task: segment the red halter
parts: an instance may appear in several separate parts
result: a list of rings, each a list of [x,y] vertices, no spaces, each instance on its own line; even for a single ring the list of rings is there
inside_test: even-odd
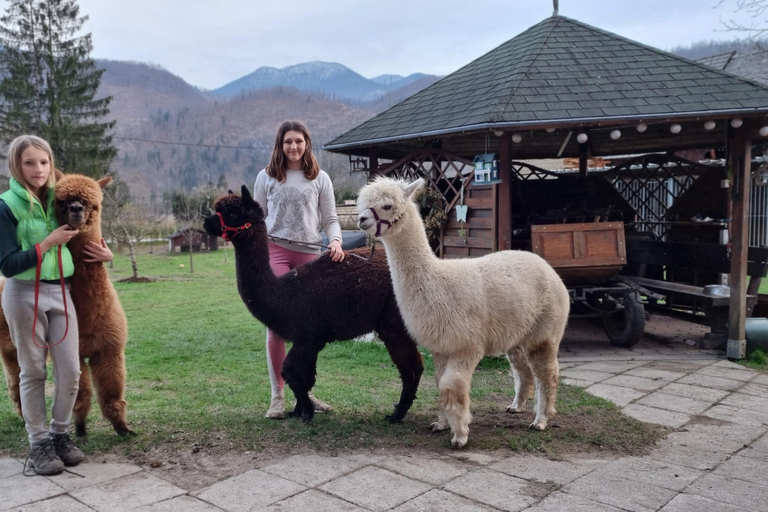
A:
[[[243,225],[239,227],[230,227],[225,224],[222,214],[218,212],[215,214],[219,217],[222,230],[221,237],[226,241],[230,241],[234,237],[244,230],[249,229],[252,225],[248,222]]]

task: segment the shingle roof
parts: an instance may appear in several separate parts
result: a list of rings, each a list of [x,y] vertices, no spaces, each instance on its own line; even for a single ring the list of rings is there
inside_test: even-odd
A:
[[[466,130],[500,127],[534,126],[619,119],[651,119],[661,116],[684,116],[699,113],[751,113],[768,110],[768,87],[725,73],[562,16],[553,16],[541,22],[432,85],[328,143],[325,147],[332,150],[384,141],[453,133]]]
[[[696,61],[707,66],[749,79],[760,83],[764,85],[768,85],[768,50],[758,48],[754,50],[746,52],[731,51],[699,59]]]

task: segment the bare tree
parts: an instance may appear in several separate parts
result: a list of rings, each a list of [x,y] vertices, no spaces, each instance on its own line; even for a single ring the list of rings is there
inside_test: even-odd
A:
[[[752,39],[758,39],[768,34],[768,20],[765,16],[768,9],[768,0],[720,0],[715,6],[716,9],[721,6],[733,4],[733,13],[746,13],[752,21],[747,25],[732,19],[726,19],[722,21],[728,31],[733,31],[745,33]]]
[[[174,193],[172,203],[173,213],[176,219],[179,232],[183,234],[186,243],[189,249],[190,269],[190,273],[194,272],[193,265],[194,240],[199,231],[203,220],[210,212],[217,193],[215,189],[211,187],[196,189],[191,193],[187,194],[183,192],[178,192]]]
[[[108,188],[104,194],[104,208],[102,216],[102,228],[108,236],[119,244],[128,248],[132,269],[132,280],[136,281],[139,279],[136,255],[138,246],[151,235],[156,232],[156,226],[163,221],[167,214],[154,212],[147,201],[131,198],[128,188],[123,182],[118,182],[117,186]]]

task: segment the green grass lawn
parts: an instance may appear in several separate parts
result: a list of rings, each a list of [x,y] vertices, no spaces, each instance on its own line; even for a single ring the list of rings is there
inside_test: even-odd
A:
[[[383,420],[400,396],[400,378],[383,345],[377,342],[337,342],[326,347],[319,356],[316,395],[336,407],[332,413],[317,416],[308,426],[295,419],[276,421],[263,418],[269,402],[270,390],[265,353],[265,328],[248,313],[236,290],[233,252],[227,250],[226,259],[223,251],[194,255],[194,273],[190,273],[188,255],[139,255],[139,276],[156,279],[148,283],[124,283],[118,281],[131,275],[129,258],[117,254],[111,274],[128,318],[130,338],[126,351],[128,423],[138,435],[120,439],[101,415],[95,402],[89,418],[89,437],[83,448],[88,453],[114,452],[125,455],[143,454],[158,446],[173,450],[273,450],[292,449],[347,450],[371,447],[449,449],[451,433],[430,434],[427,427],[436,417],[437,397],[431,356],[424,350],[426,368],[415,404],[401,425],[391,425]],[[651,444],[663,431],[622,415],[610,402],[591,396],[581,389],[560,384],[557,415],[546,432],[528,431],[533,414],[511,415],[504,412],[512,397],[512,382],[505,359],[485,358],[473,378],[470,448],[544,451],[553,454],[588,450],[635,452]],[[22,420],[13,412],[4,383],[0,387],[0,453],[22,455],[28,446]],[[286,388],[287,405],[292,406],[293,394]]]

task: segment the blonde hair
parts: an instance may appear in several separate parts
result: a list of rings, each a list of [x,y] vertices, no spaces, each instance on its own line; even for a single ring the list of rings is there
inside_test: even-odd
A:
[[[55,186],[56,180],[56,175],[52,150],[48,142],[41,138],[34,135],[21,135],[12,141],[9,146],[8,153],[8,166],[12,177],[28,190],[30,197],[35,197],[35,192],[29,186],[25,180],[22,173],[22,155],[25,150],[31,146],[47,153],[50,161],[50,172],[47,181],[47,186],[51,188]]]
[[[306,143],[305,150],[302,160],[302,169],[306,178],[311,181],[318,177],[320,170],[319,164],[313,154],[311,138],[305,125],[298,121],[285,121],[278,129],[276,136],[275,143],[269,164],[266,169],[268,176],[276,179],[281,183],[285,182],[287,173],[287,159],[284,152],[283,145],[283,141],[287,132],[292,131],[301,133]]]

